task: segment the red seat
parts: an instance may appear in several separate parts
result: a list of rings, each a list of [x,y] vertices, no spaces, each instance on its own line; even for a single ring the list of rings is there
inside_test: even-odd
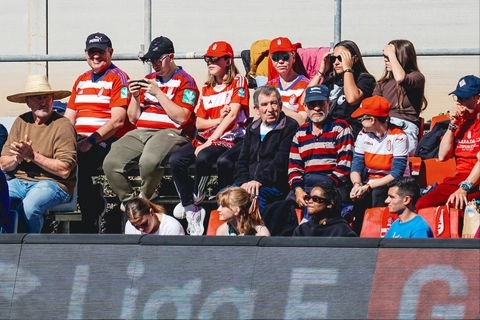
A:
[[[427,222],[432,230],[435,238],[461,238],[461,218],[463,215],[463,211],[453,208],[449,208],[445,205],[441,206],[424,208],[418,211],[418,214],[424,218]]]
[[[440,161],[436,158],[432,159],[426,159],[421,162],[418,180],[420,187],[425,188],[434,184],[435,183],[442,183],[446,177],[450,177],[455,175],[456,167],[455,159],[453,158],[446,161]]]
[[[212,210],[210,213],[210,215],[207,230],[206,235],[209,236],[215,236],[217,231],[218,227],[224,223],[224,221],[221,221],[219,218],[219,211],[217,210]]]
[[[392,213],[389,211],[388,207],[377,207],[375,208],[370,208],[365,211],[360,237],[367,238],[383,238],[387,232],[393,222],[398,218],[398,214]]]
[[[450,119],[450,116],[447,114],[443,115],[440,115],[432,117],[430,125],[430,131],[434,127],[437,122],[445,121]]]

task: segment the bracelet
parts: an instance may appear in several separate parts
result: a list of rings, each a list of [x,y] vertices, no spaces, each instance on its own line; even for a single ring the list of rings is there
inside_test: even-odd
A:
[[[359,186],[363,186],[364,185],[360,182],[354,182],[353,185],[354,186],[358,184]]]
[[[463,181],[459,184],[459,187],[467,192],[467,193],[470,192],[473,186],[473,183],[467,180]]]
[[[371,192],[372,190],[371,186],[369,186],[371,185],[367,183],[367,184],[364,185],[367,186],[367,192]]]
[[[321,77],[325,76],[324,75],[324,73],[319,70],[318,72],[317,70],[317,75]]]
[[[349,73],[354,73],[354,70],[352,69],[346,69],[345,68],[344,73],[351,72]]]
[[[455,131],[458,127],[459,126],[452,123],[449,123],[448,129],[451,131]]]

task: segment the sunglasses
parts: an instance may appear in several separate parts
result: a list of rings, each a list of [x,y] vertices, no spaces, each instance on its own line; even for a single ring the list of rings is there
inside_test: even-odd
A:
[[[362,117],[356,120],[360,123],[361,123],[365,120],[369,120],[374,118],[370,116],[365,116],[363,117]]]
[[[204,60],[207,64],[210,63],[215,63],[220,59],[223,57],[212,57],[206,56],[205,55]]]
[[[322,203],[326,204],[330,202],[328,199],[319,197],[320,196],[315,196],[305,195],[304,198],[304,200],[308,202],[309,201],[311,200],[316,203]]]
[[[339,56],[330,55],[329,58],[331,64],[332,62],[332,64],[338,59],[339,62],[342,62],[342,58],[339,54]]]
[[[94,48],[92,49],[87,50],[88,55],[93,55],[97,54],[102,55],[107,51],[103,50]]]
[[[389,57],[385,55],[383,55],[383,58],[388,61],[389,61]]]
[[[153,59],[151,59],[145,60],[146,63],[152,66],[153,64],[158,65],[160,65],[166,58],[170,56],[169,54],[166,55],[161,58],[151,60]]]
[[[271,55],[271,59],[275,62],[278,62],[280,60],[284,61],[288,61],[290,58],[290,53],[275,53]]]

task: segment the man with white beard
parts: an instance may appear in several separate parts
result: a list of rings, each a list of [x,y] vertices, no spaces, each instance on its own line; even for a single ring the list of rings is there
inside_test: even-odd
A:
[[[302,208],[308,206],[305,198],[315,184],[321,181],[325,181],[335,185],[339,190],[344,203],[349,199],[349,174],[353,157],[354,145],[353,133],[349,125],[345,120],[332,118],[329,114],[331,104],[328,100],[329,94],[328,88],[323,85],[315,85],[306,89],[304,102],[309,120],[299,128],[293,139],[289,159],[288,177],[291,191],[287,199],[295,199],[298,206]]]

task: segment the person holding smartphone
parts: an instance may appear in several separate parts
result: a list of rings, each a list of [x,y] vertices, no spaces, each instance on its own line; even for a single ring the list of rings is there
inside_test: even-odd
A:
[[[333,51],[324,54],[321,65],[317,73],[311,80],[308,86],[323,84],[329,88],[332,105],[329,114],[336,118],[344,119],[349,123],[352,128],[355,138],[362,129],[362,127],[356,120],[352,119],[351,115],[359,106],[363,99],[372,96],[375,85],[375,78],[370,74],[365,66],[361,53],[356,43],[350,40],[344,40],[335,45]]]
[[[189,142],[193,135],[195,126],[194,115],[194,109],[197,104],[199,92],[194,78],[175,63],[173,42],[168,38],[162,36],[154,39],[150,45],[148,52],[141,58],[144,63],[150,64],[155,71],[145,76],[144,81],[129,81],[128,90],[132,97],[126,113],[130,121],[136,124],[137,129],[131,131],[113,144],[103,163],[103,168],[109,184],[122,203],[135,197],[134,190],[128,178],[127,171],[139,167],[141,180],[140,197],[150,199],[156,196],[155,189],[163,176],[165,161],[171,154],[183,145]]]

